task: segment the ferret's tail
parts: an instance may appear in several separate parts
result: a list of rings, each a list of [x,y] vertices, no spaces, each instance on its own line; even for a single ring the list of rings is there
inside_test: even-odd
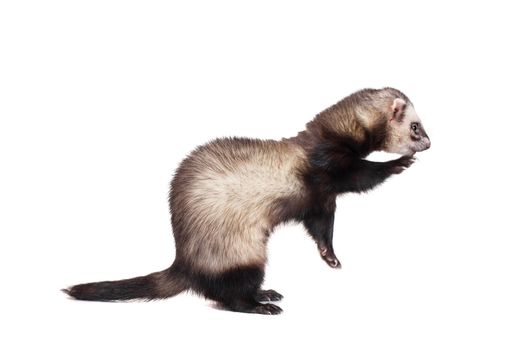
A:
[[[121,280],[89,283],[77,285],[61,290],[73,298],[81,300],[98,301],[110,301],[140,299],[149,300],[167,298],[180,293],[189,287],[184,277],[177,267],[173,266],[165,270],[144,276]]]

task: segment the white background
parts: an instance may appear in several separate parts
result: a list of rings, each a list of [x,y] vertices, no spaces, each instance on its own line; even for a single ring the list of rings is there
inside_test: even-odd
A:
[[[523,169],[524,83],[523,11],[511,2],[365,2],[262,2],[250,5],[245,1],[175,2],[174,1],[2,1],[0,7],[0,187],[1,349],[43,348],[118,349],[271,349],[280,344],[288,348],[415,349],[525,349],[525,242],[523,222]],[[396,86],[411,98],[432,140],[432,147],[408,170],[367,195],[348,195],[338,200],[334,244],[344,269],[332,271],[319,257],[315,246],[298,225],[281,226],[270,240],[266,285],[284,294],[283,315],[272,317],[219,311],[209,302],[189,294],[151,303],[90,303],[70,300],[58,290],[74,283],[133,277],[166,268],[174,256],[167,201],[169,180],[180,161],[197,145],[219,136],[243,136],[277,139],[294,135],[317,113],[360,88]]]

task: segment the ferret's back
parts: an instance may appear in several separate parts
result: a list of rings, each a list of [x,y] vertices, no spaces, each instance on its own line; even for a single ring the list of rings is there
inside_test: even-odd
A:
[[[176,185],[178,176],[187,193],[192,192],[198,195],[206,189],[207,197],[214,195],[232,200],[246,202],[256,198],[259,203],[263,198],[287,195],[298,190],[301,184],[297,175],[297,170],[304,160],[304,154],[300,147],[290,142],[269,140],[260,140],[241,138],[226,138],[215,140],[196,149],[181,165],[176,176],[174,185]]]

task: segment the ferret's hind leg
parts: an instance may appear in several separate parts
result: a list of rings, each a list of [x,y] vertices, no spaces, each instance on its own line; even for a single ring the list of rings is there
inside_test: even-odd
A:
[[[237,312],[267,314],[273,315],[281,313],[282,309],[275,305],[269,303],[263,304],[258,301],[258,294],[264,278],[264,268],[261,266],[245,266],[243,267],[233,268],[224,272],[216,274],[199,274],[194,280],[195,284],[194,289],[209,299],[217,301],[221,307],[228,310]]]

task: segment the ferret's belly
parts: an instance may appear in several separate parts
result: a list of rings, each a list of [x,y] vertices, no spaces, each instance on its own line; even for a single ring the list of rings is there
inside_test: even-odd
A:
[[[287,169],[273,169],[267,168],[262,165],[250,164],[249,166],[241,167],[230,173],[211,173],[202,174],[188,189],[187,203],[190,209],[185,215],[186,227],[191,227],[185,249],[185,254],[192,262],[194,266],[208,272],[222,272],[229,269],[244,266],[263,265],[266,261],[266,244],[268,235],[273,228],[272,210],[279,199],[296,194],[301,185],[296,177]]]

